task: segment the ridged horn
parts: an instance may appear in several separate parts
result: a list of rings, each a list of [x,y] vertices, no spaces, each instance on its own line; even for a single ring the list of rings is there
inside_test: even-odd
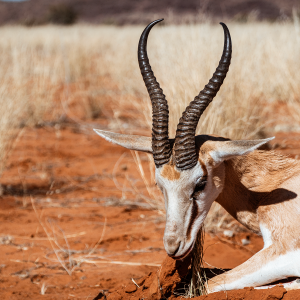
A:
[[[162,21],[164,19],[160,19],[152,22],[145,28],[140,38],[138,48],[138,58],[140,70],[151,100],[152,106],[152,146],[154,161],[157,168],[169,162],[171,155],[171,147],[169,142],[168,133],[168,125],[169,113],[167,101],[159,84],[156,79],[149,63],[147,52],[147,41],[149,33],[152,27],[156,24]]]
[[[222,25],[224,32],[224,46],[222,56],[215,72],[209,82],[205,87],[186,108],[179,121],[177,128],[174,146],[176,167],[182,170],[190,169],[197,164],[198,156],[196,151],[195,136],[197,125],[201,115],[216,95],[220,88],[225,78],[228,71],[231,59],[232,47],[230,34],[228,28],[224,23],[219,23]]]

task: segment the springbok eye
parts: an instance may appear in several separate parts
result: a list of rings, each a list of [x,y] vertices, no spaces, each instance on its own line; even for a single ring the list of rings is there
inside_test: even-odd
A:
[[[197,181],[192,197],[193,196],[194,199],[198,194],[199,192],[203,191],[206,185],[207,181],[207,177],[205,176],[201,178]]]

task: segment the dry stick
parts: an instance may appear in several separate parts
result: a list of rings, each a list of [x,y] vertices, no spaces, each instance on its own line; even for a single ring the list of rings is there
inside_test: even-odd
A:
[[[48,238],[52,248],[58,260],[67,273],[71,276],[72,273],[68,269],[64,263],[59,256],[57,252],[57,248],[56,250],[53,244],[54,242],[54,241],[50,234],[48,233],[47,229],[42,222],[35,206],[33,198],[31,196],[31,200],[32,206],[34,210],[38,220],[40,224],[44,230]]]
[[[143,193],[141,193],[137,187],[129,177],[127,172],[126,174],[125,172],[125,177],[128,182],[131,186],[132,188],[132,192],[133,192],[148,203],[152,208],[153,209],[158,209],[157,205],[152,203],[153,201],[154,200],[150,198],[145,196]]]
[[[79,259],[79,263],[84,262],[82,261],[86,261],[84,260],[89,257],[93,254],[97,247],[102,241],[104,236],[107,222],[107,218],[105,216],[105,221],[103,227],[104,225],[102,232],[100,239],[99,239],[95,245],[88,254],[84,256],[80,261]]]
[[[190,286],[190,292],[191,296],[198,296],[205,295],[207,294],[206,283],[206,278],[203,267],[203,247],[205,234],[204,231],[204,226],[202,225],[197,235],[196,240],[192,254],[192,278]]]
[[[132,192],[132,190],[130,189],[124,189],[124,185],[123,188],[119,183],[116,177],[117,177],[117,170],[119,166],[119,165],[124,157],[126,156],[126,152],[124,152],[118,159],[114,166],[112,173],[112,177],[116,187],[117,187],[117,189],[123,192],[123,191],[128,192]]]
[[[9,235],[15,239],[19,239],[32,240],[38,240],[42,241],[45,240],[49,240],[49,236],[48,238],[36,237],[29,237],[13,235]],[[83,231],[84,232],[80,232],[77,234],[73,234],[67,235],[64,237],[57,237],[61,239],[66,238],[73,238],[84,235],[87,233]],[[5,235],[0,235],[0,237],[3,237],[7,235]],[[54,238],[50,238],[50,239],[54,240]]]
[[[46,227],[42,222],[35,206],[33,198],[31,196],[31,200],[33,208],[36,214],[38,220],[40,224],[44,230],[47,236],[53,250],[59,262],[70,276],[76,267],[77,266],[74,266],[69,270],[62,259],[60,258],[57,250],[54,245],[54,243],[62,250],[60,251],[64,251],[57,242],[56,238],[52,238],[50,234],[48,232]],[[104,226],[101,237],[100,238],[95,245],[88,254],[84,256],[77,260],[76,259],[77,264],[84,262],[86,258],[90,257],[100,243],[102,242],[104,235],[106,227],[107,219],[105,218]],[[64,236],[66,243],[66,236]],[[70,254],[69,257],[70,259]]]
[[[119,158],[115,164],[112,174],[113,176],[113,180],[116,186],[122,193],[129,192],[133,194],[138,195],[144,200],[154,209],[156,208],[156,204],[155,206],[152,202],[152,199],[145,196],[141,193],[139,191],[134,185],[125,173],[125,178],[130,184],[132,188],[124,188],[125,184],[124,182],[123,187],[121,186],[116,177],[117,177],[116,172],[117,174],[117,169],[121,161],[126,154],[127,153],[123,153]]]
[[[152,192],[150,186],[146,177],[144,171],[139,154],[137,151],[132,151],[131,149],[131,153],[133,157],[136,164],[138,170],[146,187],[148,194],[155,199],[155,195]]]
[[[58,227],[62,234],[64,238],[65,242],[65,243],[67,246],[67,251],[69,263],[69,266],[72,266],[70,273],[71,271],[71,274],[74,268],[73,266],[73,262],[71,258],[71,250],[67,239],[62,229],[58,226]],[[65,249],[62,247],[60,245],[57,240],[56,235],[56,231],[53,224],[51,218],[50,220],[48,219],[47,221],[52,231],[54,237],[54,241],[58,248],[64,253],[66,253],[66,249]]]
[[[86,262],[86,259],[92,255],[95,251],[98,245],[102,242],[105,232],[107,221],[106,217],[105,220],[104,225],[101,236],[97,242],[94,246],[88,253],[87,255],[82,256],[78,258],[72,258],[71,260],[71,256],[69,253],[69,262],[71,266],[72,261],[76,261],[76,265],[71,268],[70,273],[72,273],[76,267],[82,263],[82,262]],[[57,242],[55,239],[55,241],[56,245],[62,250],[60,251],[64,251]],[[65,240],[67,244],[69,252],[70,254],[71,252],[71,251],[67,242],[66,237]]]
[[[139,266],[146,266],[159,267],[162,265],[158,263],[147,263],[133,262],[115,261],[95,261],[87,260],[89,261],[84,261],[84,263],[97,264],[113,264],[122,265]]]
[[[163,200],[160,192],[159,196],[155,193],[151,187],[151,183],[149,183],[145,175],[143,166],[138,152],[136,151],[131,151],[132,156],[134,152],[135,155],[134,160],[137,166],[141,176],[147,189],[148,195],[149,193],[150,198],[154,203],[155,208],[160,212],[164,213],[164,205]],[[155,183],[155,173],[153,171],[152,167],[154,163],[153,159],[149,159],[149,155],[148,157],[149,161],[149,167],[151,175],[150,178],[150,182]]]

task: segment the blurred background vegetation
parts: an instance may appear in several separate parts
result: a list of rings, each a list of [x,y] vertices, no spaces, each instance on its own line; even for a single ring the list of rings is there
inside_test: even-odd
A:
[[[138,1],[130,0],[80,0],[76,1],[72,0],[6,0],[0,2],[0,24],[14,23],[37,24],[50,22],[68,24],[76,22],[74,21],[102,24],[113,24],[117,25],[132,24],[145,24],[158,17],[158,15],[165,17],[168,24],[197,23],[207,20],[232,20],[240,22],[246,22],[250,20],[266,21],[271,22],[288,20],[292,18],[292,10],[299,8],[299,1],[295,0],[286,0],[288,1],[276,0],[271,1],[263,0],[229,0],[225,1],[219,0],[187,0],[183,1],[151,0],[142,0]]]

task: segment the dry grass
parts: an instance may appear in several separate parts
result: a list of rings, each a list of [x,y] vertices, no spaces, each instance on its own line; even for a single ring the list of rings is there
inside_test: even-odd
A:
[[[149,127],[151,123],[149,102],[137,63],[136,53],[137,43],[142,27],[122,27],[77,25],[69,28],[49,26],[29,29],[21,27],[1,27],[2,38],[0,42],[1,57],[0,76],[8,80],[12,89],[19,86],[26,97],[35,101],[32,111],[40,117],[36,112],[53,100],[51,90],[59,85],[84,79],[88,84],[81,87],[82,92],[96,92],[88,89],[87,85],[94,84],[99,75],[110,75],[122,92],[140,96],[141,101],[134,100],[132,104],[143,107],[145,118]],[[274,100],[289,101],[298,100],[298,89],[300,78],[298,70],[300,62],[298,55],[300,39],[298,24],[274,24],[254,23],[252,24],[228,24],[232,35],[233,45],[233,57],[232,64],[224,85],[199,126],[199,132],[215,133],[235,138],[252,136],[256,134],[260,123],[254,127],[250,117],[261,122],[262,111],[261,105]],[[177,122],[184,108],[207,82],[216,67],[222,51],[223,35],[221,26],[207,23],[202,25],[168,26],[159,26],[154,28],[149,37],[149,57],[156,75],[168,98],[170,109],[170,135],[174,136]],[[116,101],[124,100],[120,95]]]
[[[203,266],[203,258],[204,252],[203,250],[205,234],[204,230],[204,226],[202,226],[199,231],[197,235],[195,245],[192,254],[193,255],[192,262],[192,277],[191,281],[187,295],[190,298],[198,296],[205,295],[208,293],[207,288],[207,280],[205,272]]]
[[[26,108],[27,102],[26,96],[21,93],[22,88],[16,84],[13,88],[9,79],[7,78],[1,78],[0,95],[0,111],[1,115],[0,120],[0,175],[5,167],[6,161],[11,149],[14,145],[15,140],[21,132],[20,123],[22,120],[21,116]],[[15,90],[12,92],[12,88]]]
[[[294,102],[299,100],[299,91],[300,75],[298,71],[300,63],[298,54],[300,45],[297,27],[292,24],[228,24],[233,39],[233,58],[229,73],[222,88],[202,119],[198,127],[198,133],[207,133],[220,135],[232,138],[248,138],[260,136],[267,125],[265,117],[269,102],[278,100],[288,102]],[[195,97],[208,81],[216,67],[221,56],[223,43],[223,33],[220,25],[203,24],[202,25],[155,27],[150,35],[148,48],[149,56],[154,71],[169,101],[170,113],[170,137],[174,136],[177,123],[186,105]],[[119,84],[121,89],[141,95],[142,101],[133,104],[140,106],[144,113],[149,129],[151,125],[149,99],[142,81],[136,58],[136,50],[138,38],[142,28],[131,27],[119,29],[109,28],[106,34],[113,37],[108,48],[104,68]]]
[[[2,38],[0,42],[0,77],[10,81],[10,92],[15,93],[15,87],[19,87],[23,96],[29,103],[27,110],[30,110],[31,120],[34,124],[40,121],[47,106],[51,106],[55,91],[59,87],[71,82],[86,83],[79,87],[84,108],[88,117],[96,116],[102,104],[97,104],[98,96],[103,90],[98,76],[110,76],[118,85],[121,92],[113,99],[118,103],[126,101],[140,110],[144,116],[140,121],[141,127],[147,126],[150,133],[151,121],[151,107],[138,67],[136,53],[139,36],[143,28],[130,26],[122,27],[77,25],[69,28],[49,26],[28,29],[21,27],[5,27],[1,29]],[[260,135],[267,124],[265,117],[268,102],[276,100],[294,103],[299,101],[300,76],[298,71],[300,63],[299,55],[300,41],[299,27],[296,22],[284,24],[252,23],[242,24],[229,24],[233,42],[233,58],[229,73],[219,93],[199,124],[198,132],[216,134],[233,138],[248,138]],[[205,85],[216,67],[221,55],[223,43],[223,32],[221,26],[207,23],[202,25],[156,26],[150,34],[148,49],[150,60],[156,75],[168,99],[170,108],[170,137],[174,136],[178,120],[185,107]],[[66,101],[75,96],[69,93]],[[123,96],[132,94],[132,99]]]

